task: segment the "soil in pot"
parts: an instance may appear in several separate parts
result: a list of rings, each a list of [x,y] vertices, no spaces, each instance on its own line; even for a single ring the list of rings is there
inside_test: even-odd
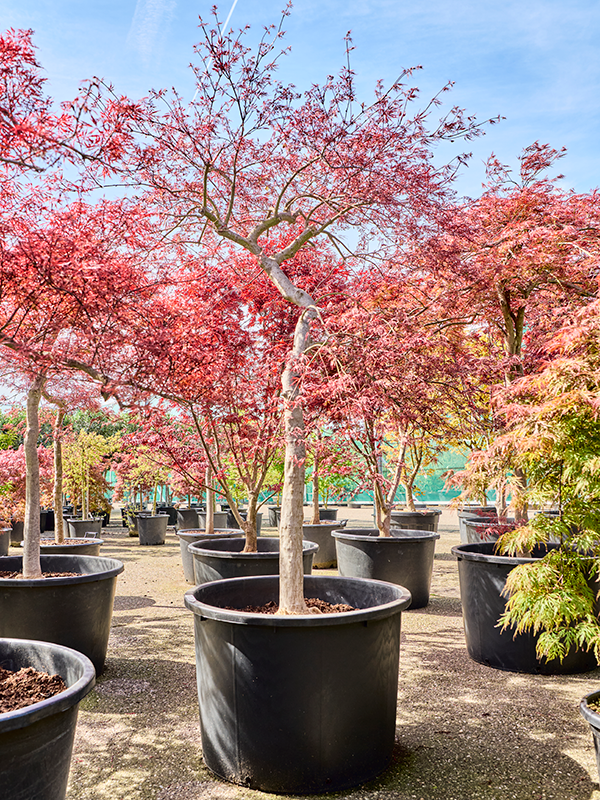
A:
[[[46,672],[36,670],[32,667],[23,667],[16,671],[4,669],[0,665],[0,714],[19,709],[47,699],[63,691],[67,688],[62,678],[57,675],[50,675]]]
[[[95,682],[94,669],[89,659],[74,650],[45,642],[14,639],[0,639],[0,664],[14,672],[24,668],[30,668],[51,674],[58,674],[66,686],[65,690],[27,706],[0,714],[0,795],[7,800],[65,800],[79,701],[89,693]]]
[[[227,579],[197,587],[186,592],[185,604],[194,614],[197,672],[203,758],[209,769],[226,780],[266,792],[302,794],[340,791],[374,778],[390,764],[395,735],[401,612],[411,600],[408,591],[388,583],[327,576],[306,576],[304,594],[332,603],[344,603],[357,609],[346,613],[278,616],[226,609],[278,601],[279,579],[274,576]]]
[[[511,628],[503,631],[496,625],[506,606],[506,598],[501,594],[510,571],[517,565],[531,562],[545,554],[546,548],[539,547],[530,559],[495,554],[495,542],[482,542],[452,547],[452,554],[457,556],[464,628],[468,654],[473,660],[496,669],[517,672],[548,674],[569,674],[589,671],[598,667],[593,653],[580,650],[571,650],[560,663],[558,659],[550,661],[539,660],[536,655],[537,636],[532,633],[516,633]]]

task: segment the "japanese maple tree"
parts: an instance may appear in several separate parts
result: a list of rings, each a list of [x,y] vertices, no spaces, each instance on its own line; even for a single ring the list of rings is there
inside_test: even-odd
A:
[[[430,226],[445,215],[448,186],[454,167],[434,167],[431,156],[436,142],[472,137],[480,129],[457,108],[438,121],[432,119],[438,100],[416,109],[417,90],[409,84],[413,70],[406,70],[388,90],[378,83],[372,103],[358,101],[351,67],[302,93],[276,81],[277,47],[282,35],[281,27],[267,30],[254,51],[244,46],[243,33],[234,37],[215,20],[214,28],[201,21],[202,41],[195,49],[200,62],[194,66],[197,90],[192,103],[174,93],[152,92],[147,100],[133,104],[99,81],[96,102],[87,93],[86,106],[96,118],[112,120],[117,113],[131,139],[125,159],[101,167],[118,171],[120,178],[142,188],[172,239],[192,247],[220,244],[224,254],[240,248],[252,256],[250,268],[238,274],[239,285],[253,281],[269,281],[287,302],[296,307],[296,327],[282,379],[286,449],[286,465],[281,514],[281,613],[304,613],[301,561],[305,450],[300,373],[310,339],[311,322],[319,315],[318,303],[301,278],[296,280],[288,267],[298,253],[324,236],[344,255],[354,248],[355,237],[344,237],[350,228],[358,231],[358,250],[370,243],[380,255],[388,243],[414,236],[425,220]],[[272,236],[277,229],[285,230],[285,237]]]

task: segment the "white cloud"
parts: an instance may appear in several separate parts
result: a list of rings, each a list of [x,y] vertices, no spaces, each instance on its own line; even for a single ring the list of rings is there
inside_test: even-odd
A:
[[[137,0],[135,11],[128,36],[127,43],[137,51],[146,67],[150,66],[156,59],[162,38],[172,18],[176,5],[175,0]]]

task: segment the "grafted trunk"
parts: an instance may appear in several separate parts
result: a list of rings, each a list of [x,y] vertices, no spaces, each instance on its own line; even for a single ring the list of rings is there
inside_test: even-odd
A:
[[[309,308],[302,312],[296,326],[292,353],[282,376],[282,394],[284,402],[285,459],[280,530],[280,585],[279,614],[297,614],[308,613],[303,590],[302,537],[306,450],[305,441],[305,427],[299,387],[300,375],[300,362],[309,344],[310,321],[316,314],[315,309]]]
[[[40,558],[40,481],[39,458],[37,449],[39,434],[39,408],[45,377],[39,374],[28,391],[26,412],[27,418],[27,425],[24,440],[24,446],[26,465],[26,494],[24,532],[23,565],[23,577],[29,579],[42,577]]]

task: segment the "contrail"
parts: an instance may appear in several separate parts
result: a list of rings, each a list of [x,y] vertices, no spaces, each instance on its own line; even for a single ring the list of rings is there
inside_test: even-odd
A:
[[[223,31],[226,31],[227,27],[228,24],[230,20],[234,10],[237,4],[238,0],[234,0],[228,15],[223,26]],[[198,88],[197,88],[191,102],[193,103],[194,102],[198,92]]]

